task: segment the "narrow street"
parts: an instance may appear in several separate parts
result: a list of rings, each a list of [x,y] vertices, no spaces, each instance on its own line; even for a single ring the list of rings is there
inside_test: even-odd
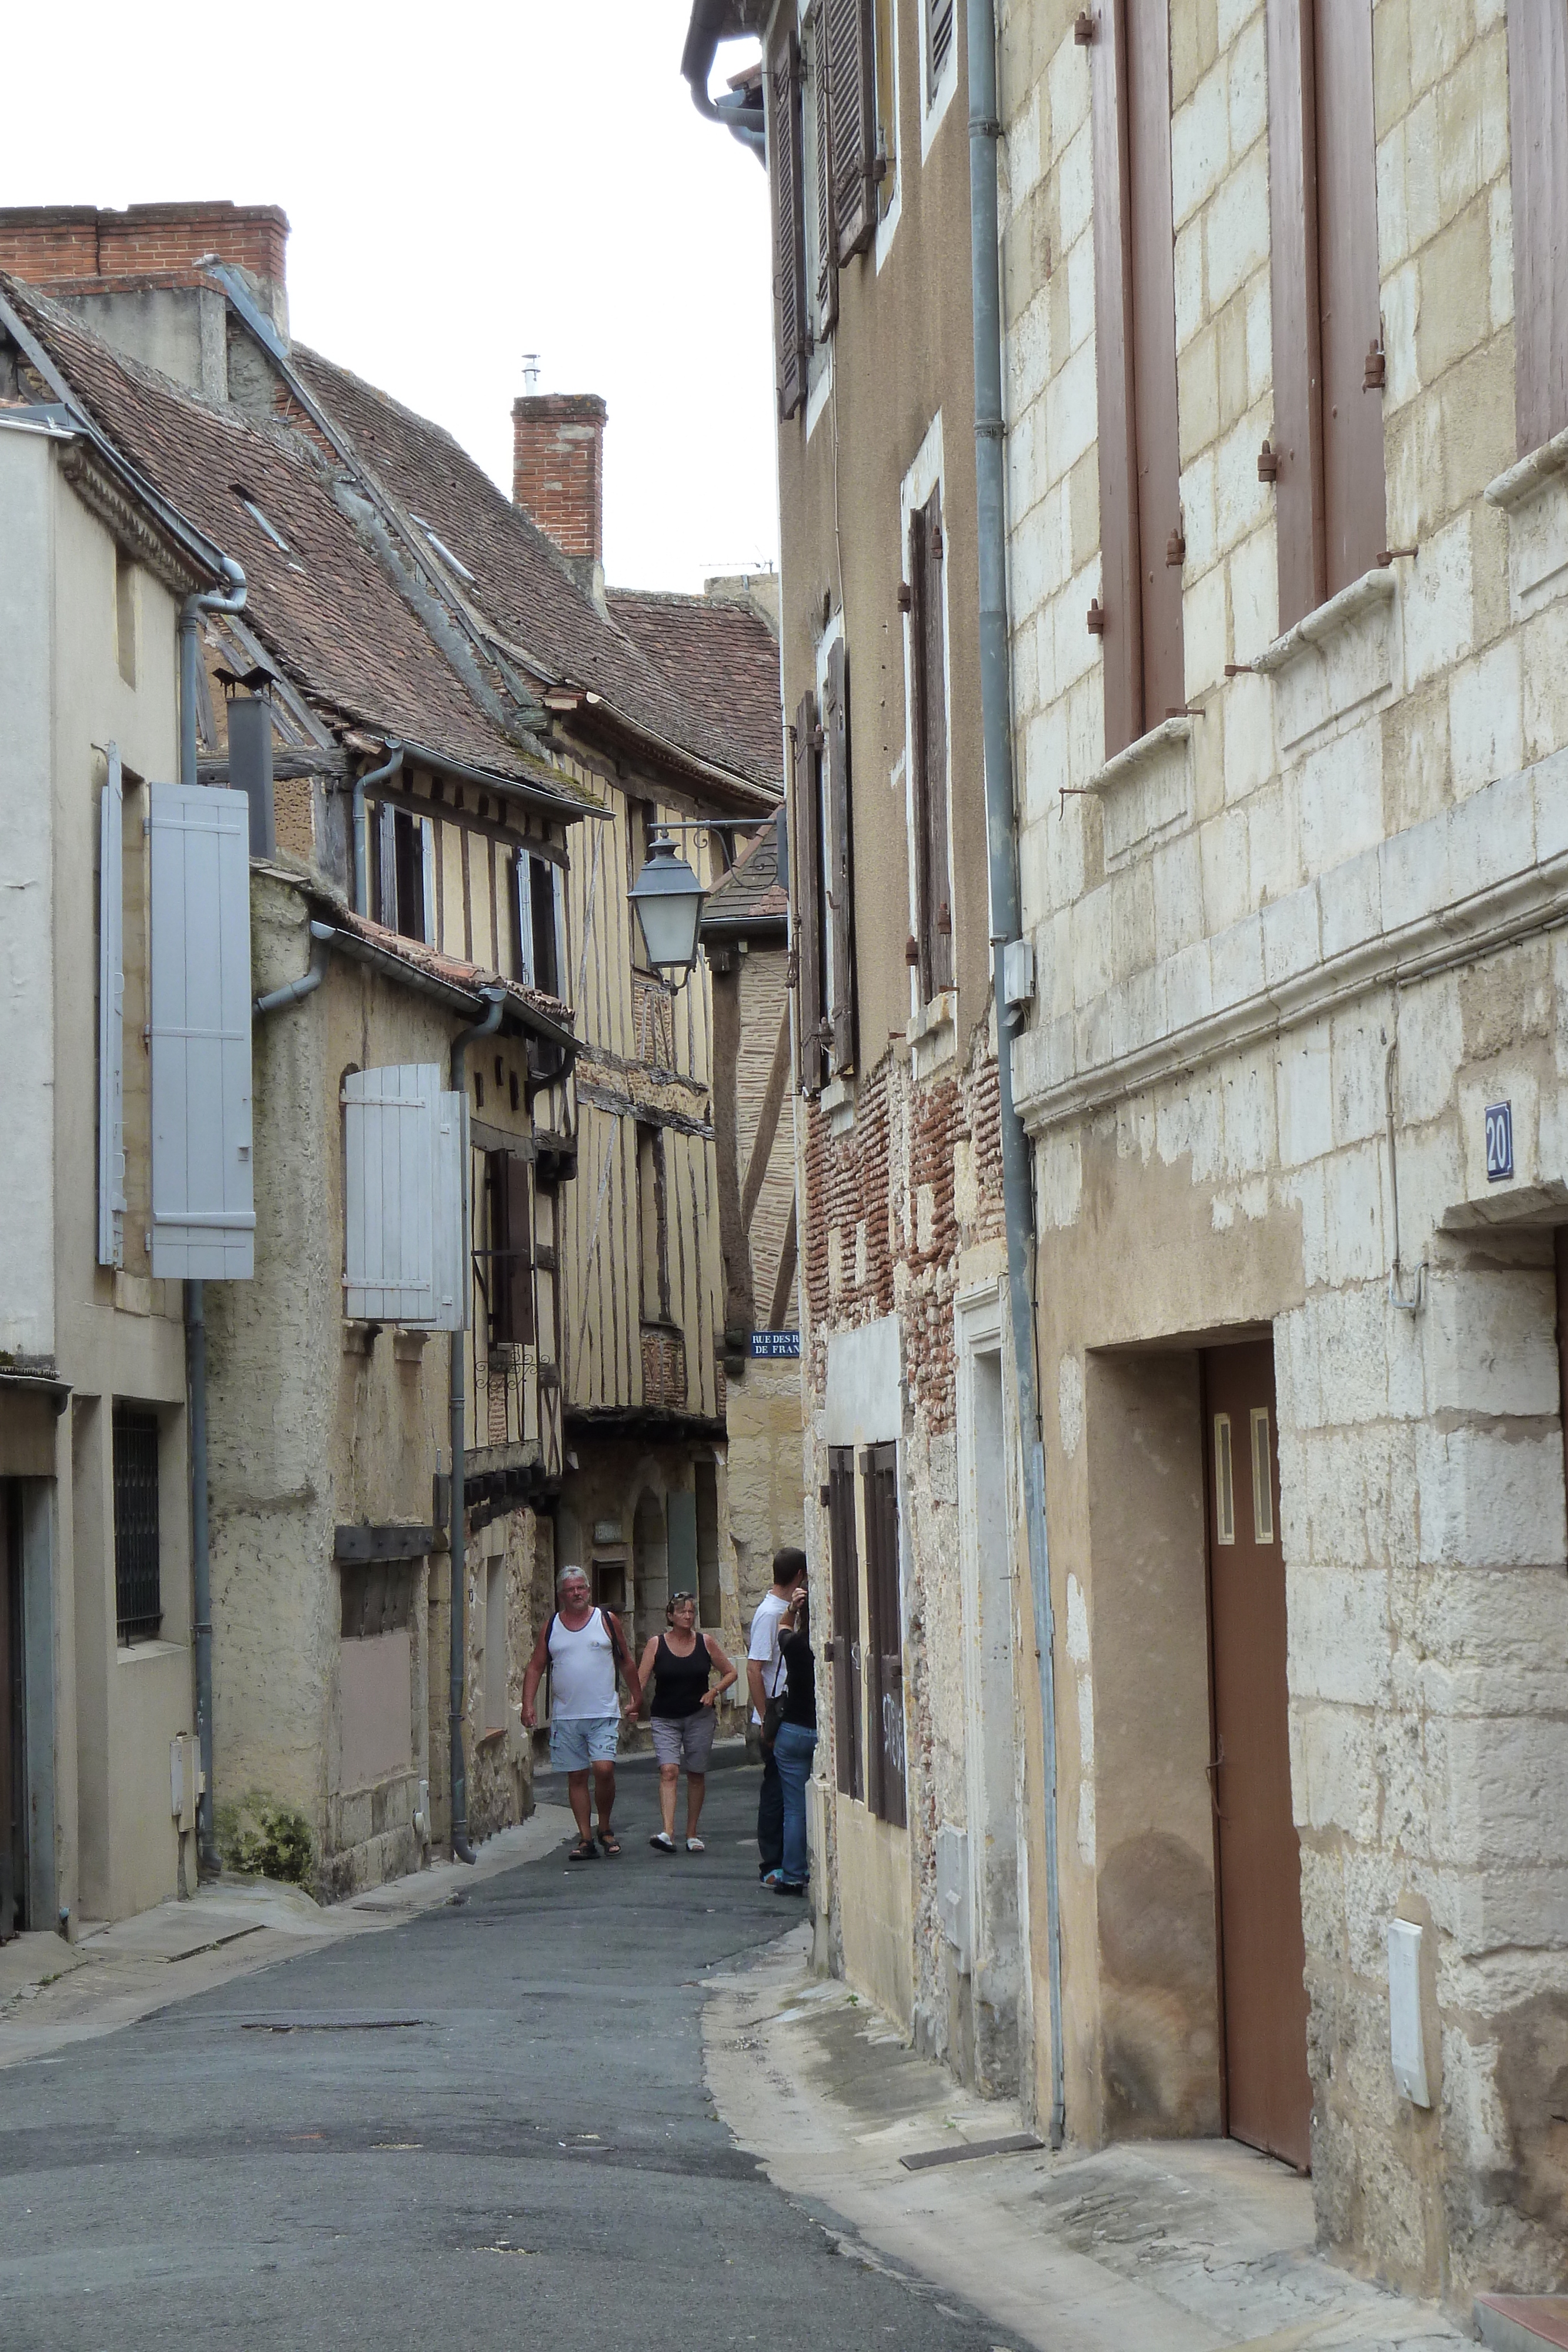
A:
[[[799,1911],[759,1890],[750,1837],[757,1777],[742,1769],[711,1776],[705,1857],[662,1860],[646,1844],[654,1793],[646,1768],[623,1773],[618,1817],[623,1856],[568,1869],[562,1848],[395,1929],[283,1963],[72,2050],[0,2072],[0,2339],[11,2352],[120,2352],[177,2341],[250,2347],[538,2343],[561,2347],[769,2346],[988,2352],[998,2332],[842,2254],[808,2212],[768,2184],[716,2119],[702,2077],[703,1979],[796,1922]]]

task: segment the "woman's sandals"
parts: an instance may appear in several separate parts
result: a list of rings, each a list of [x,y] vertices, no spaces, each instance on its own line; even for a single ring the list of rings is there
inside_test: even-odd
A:
[[[672,1836],[662,1831],[650,1837],[650,1845],[663,1853],[672,1854],[676,1851]]]

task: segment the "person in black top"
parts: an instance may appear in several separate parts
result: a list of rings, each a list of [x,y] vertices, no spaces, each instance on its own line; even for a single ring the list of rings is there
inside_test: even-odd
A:
[[[649,1640],[643,1655],[642,1685],[652,1690],[650,1727],[660,1769],[661,1829],[649,1843],[664,1854],[675,1852],[674,1818],[679,1774],[684,1764],[686,1774],[687,1805],[685,1844],[688,1853],[700,1853],[706,1849],[697,1832],[706,1790],[706,1773],[716,1727],[717,1697],[737,1680],[737,1672],[715,1638],[697,1630],[697,1600],[689,1592],[676,1592],[666,1604],[667,1633]],[[721,1676],[716,1687],[709,1686],[715,1666]]]
[[[790,1602],[779,1623],[779,1651],[789,1677],[774,1749],[784,1801],[782,1867],[768,1881],[779,1895],[805,1895],[809,1876],[806,1790],[817,1741],[815,1657],[810,1645],[809,1598],[803,1590]]]

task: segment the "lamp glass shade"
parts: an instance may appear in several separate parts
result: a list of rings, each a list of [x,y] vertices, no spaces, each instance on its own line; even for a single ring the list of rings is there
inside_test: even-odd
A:
[[[651,964],[659,971],[689,971],[695,961],[701,912],[708,894],[671,841],[656,835],[629,898],[638,915]]]

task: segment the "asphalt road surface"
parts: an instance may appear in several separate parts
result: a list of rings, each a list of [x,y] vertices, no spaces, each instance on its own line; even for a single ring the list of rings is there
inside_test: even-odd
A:
[[[478,2352],[512,2345],[561,2351],[760,2346],[769,2352],[991,2352],[996,2328],[839,2251],[813,2217],[773,2188],[715,2116],[702,2080],[700,2014],[704,1972],[752,1952],[800,1914],[756,1883],[754,1769],[716,1770],[709,1780],[706,1857],[663,1858],[645,1843],[657,1820],[654,1785],[644,1767],[623,1773],[617,1819],[623,1855],[567,1869],[564,1847],[402,1927],[290,1960],[54,2057],[0,2071],[0,2346],[12,2352],[141,2352],[141,2347],[402,2346]]]

